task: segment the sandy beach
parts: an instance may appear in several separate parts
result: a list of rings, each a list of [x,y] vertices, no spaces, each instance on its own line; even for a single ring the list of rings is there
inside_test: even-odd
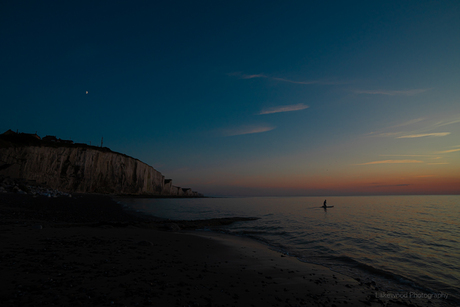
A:
[[[1,306],[443,306],[445,300],[410,297],[392,297],[380,292],[377,284],[364,284],[357,280],[332,271],[324,267],[301,262],[296,259],[271,250],[266,246],[249,239],[202,231],[178,230],[178,225],[155,219],[147,219],[127,213],[108,196],[94,195],[76,195],[72,197],[49,198],[5,193],[0,195],[1,248],[0,255],[3,285],[0,289]]]

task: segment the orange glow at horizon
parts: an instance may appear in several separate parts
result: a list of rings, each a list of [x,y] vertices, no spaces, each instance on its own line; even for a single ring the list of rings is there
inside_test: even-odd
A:
[[[383,176],[342,176],[338,177],[330,176],[305,177],[299,176],[289,176],[276,178],[263,176],[252,176],[232,180],[229,185],[235,187],[242,187],[260,189],[271,189],[291,191],[330,191],[336,193],[362,195],[373,194],[460,194],[460,176],[422,175],[409,175],[403,176],[394,174]]]

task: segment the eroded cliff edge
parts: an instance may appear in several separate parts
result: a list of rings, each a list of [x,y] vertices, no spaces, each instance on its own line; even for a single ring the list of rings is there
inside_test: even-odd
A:
[[[16,133],[9,130],[0,136],[0,175],[34,181],[41,185],[67,192],[78,193],[96,193],[175,197],[202,197],[202,195],[189,189],[172,186],[172,180],[166,178],[159,172],[152,167],[138,160],[123,154],[114,152],[109,149],[83,144],[71,144],[63,142],[53,142],[41,140],[38,136]]]

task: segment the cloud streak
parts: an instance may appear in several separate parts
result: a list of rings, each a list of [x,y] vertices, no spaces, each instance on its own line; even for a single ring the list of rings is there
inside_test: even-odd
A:
[[[436,123],[431,127],[433,128],[437,128],[441,127],[458,123],[460,123],[460,118],[454,118],[456,119],[448,120],[442,120]]]
[[[383,154],[378,156],[385,156],[402,157],[430,157],[434,155],[422,154],[414,154],[410,155],[406,154],[393,154],[391,155],[387,154]]]
[[[265,132],[270,131],[276,128],[277,127],[269,126],[244,126],[239,128],[229,129],[224,131],[224,136],[233,136],[250,134],[261,133]]]
[[[229,75],[239,76],[241,79],[245,79],[262,78],[267,78],[269,77],[263,74],[247,75],[236,73],[234,73]]]
[[[379,95],[398,96],[411,96],[415,95],[420,94],[429,90],[431,89],[412,89],[410,90],[353,90],[354,93],[359,94]]]
[[[394,184],[392,185],[381,185],[371,186],[374,188],[380,188],[395,187],[405,187],[411,185],[409,184]]]
[[[337,82],[321,80],[303,81],[296,81],[283,78],[273,77],[270,78],[270,79],[278,81],[286,82],[295,84],[306,85],[316,84],[325,85],[330,85],[345,84],[345,82]]]
[[[410,138],[433,137],[440,137],[449,135],[452,132],[429,132],[431,131],[440,130],[442,127],[455,124],[460,123],[460,119],[458,116],[453,118],[439,121],[435,122],[432,120],[425,118],[421,118],[415,119],[385,128],[380,131],[371,132],[366,135],[377,137],[391,137],[403,139],[404,138]],[[396,128],[407,126],[416,125],[420,126],[421,121],[425,124],[421,127],[404,131],[390,131]]]
[[[415,160],[383,160],[381,161],[376,161],[359,164],[357,165],[367,165],[384,164],[399,164],[416,163],[423,163],[423,161]]]
[[[392,128],[402,127],[405,126],[412,125],[421,121],[423,121],[427,118],[420,118],[412,120],[399,124],[395,125],[391,127],[389,127],[389,129]]]
[[[272,80],[277,81],[290,83],[294,84],[305,85],[319,84],[320,85],[331,85],[346,84],[347,82],[332,81],[322,80],[299,81],[292,80],[284,78],[274,77],[269,76],[264,74],[256,74],[250,75],[239,73],[231,73],[227,75],[239,77],[241,79],[248,79],[263,78]]]
[[[459,149],[454,149],[443,151],[438,152],[438,154],[449,153],[456,152],[460,151],[460,147]]]
[[[419,134],[405,135],[397,137],[398,138],[413,138],[428,137],[432,136],[439,137],[446,136],[450,134],[450,132],[442,132],[440,133],[431,133]]]
[[[310,107],[302,103],[298,103],[300,104],[281,106],[275,107],[262,110],[259,114],[258,112],[259,115],[268,114],[278,113],[285,112],[298,111],[303,110],[308,108]]]
[[[426,120],[426,118],[419,118],[411,120],[405,122],[388,127],[383,130],[389,130],[391,129],[403,127],[413,125],[422,121]],[[372,132],[367,135],[372,135],[378,137],[395,137],[400,136],[404,133],[408,133],[399,131],[397,132]]]

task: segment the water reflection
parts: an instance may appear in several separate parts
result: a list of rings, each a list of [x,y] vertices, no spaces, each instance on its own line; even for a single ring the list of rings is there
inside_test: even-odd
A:
[[[381,197],[328,197],[329,203],[334,205],[334,209],[321,208],[324,198],[315,197],[267,198],[184,199],[126,199],[121,201],[137,209],[160,217],[174,219],[199,219],[238,216],[250,216],[261,217],[260,220],[235,224],[225,228],[225,231],[253,236],[275,246],[280,246],[294,254],[333,264],[333,259],[348,259],[384,270],[439,289],[457,289],[460,278],[460,270],[452,270],[459,265],[454,255],[460,255],[460,231],[459,227],[460,215],[460,196],[385,196]]]

